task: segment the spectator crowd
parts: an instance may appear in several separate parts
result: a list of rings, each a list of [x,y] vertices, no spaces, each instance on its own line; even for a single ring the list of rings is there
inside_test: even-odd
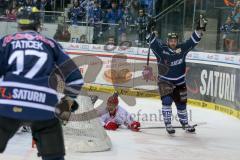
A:
[[[106,33],[108,34],[104,36],[115,37],[115,43],[119,40],[116,37],[125,37],[125,35],[133,31],[133,30],[138,33],[138,44],[143,45],[147,43],[145,41],[146,31],[145,31],[149,16],[152,14],[152,10],[153,0],[66,0],[68,4],[71,3],[71,6],[68,10],[67,17],[71,25],[84,25],[93,26],[94,30],[93,39],[93,43],[98,43],[99,39]],[[60,0],[54,1],[56,0],[0,0],[0,13],[1,19],[12,21],[16,21],[16,14],[19,7],[24,6],[33,6],[37,7],[40,11],[50,11],[54,10],[54,3],[60,3]],[[46,15],[51,13],[42,13],[46,23]],[[66,9],[68,7],[65,5]]]
[[[152,5],[153,1],[151,0],[93,0],[73,0],[73,4],[68,13],[68,17],[72,25],[77,25],[81,24],[82,25],[87,24],[94,27],[93,41],[95,44],[106,30],[109,37],[116,37],[120,36],[121,37],[133,30],[134,26],[138,26],[137,29],[139,37],[138,40],[138,44],[142,45],[146,44],[145,40],[146,32],[146,27],[149,17],[152,12]],[[117,41],[117,39],[114,40]]]
[[[1,19],[8,20],[12,20],[12,21],[16,20],[16,14],[19,7],[24,6],[34,6],[38,8],[39,10],[44,11],[52,11],[53,7],[53,0],[0,0],[0,11]]]
[[[221,27],[220,29],[223,34],[223,48],[225,52],[240,52],[240,1],[237,1],[235,7],[231,8],[231,11],[227,18],[225,22]]]

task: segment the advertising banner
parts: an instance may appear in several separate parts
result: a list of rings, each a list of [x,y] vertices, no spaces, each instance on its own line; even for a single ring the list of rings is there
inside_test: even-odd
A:
[[[210,65],[204,65],[200,63],[187,63],[187,80],[188,94],[189,98],[210,102],[230,107],[234,109],[239,109],[237,103],[240,96],[238,93],[239,93],[239,77],[238,75],[239,69],[228,67],[216,65],[211,65],[211,63],[208,64]]]
[[[234,116],[239,118],[240,94],[240,68],[237,59],[240,58],[236,56],[222,55],[207,53],[203,55],[198,52],[191,52],[188,56],[187,61],[186,76],[188,92],[189,104],[196,105],[206,108],[220,111]],[[146,79],[143,76],[143,71],[146,66],[146,55],[138,54],[132,54],[116,53],[116,49],[114,52],[103,52],[102,45],[98,47],[95,44],[94,51],[90,51],[93,47],[91,44],[86,51],[89,57],[89,63],[83,67],[80,67],[85,79],[90,76],[95,76],[94,81],[85,80],[86,83],[97,84],[99,85],[112,87],[116,89],[119,87],[125,88],[127,91],[132,89],[141,90],[156,94],[158,93],[157,81],[157,67],[155,59],[152,55],[150,61],[150,66],[152,69],[152,75]],[[88,67],[96,69],[96,64],[98,64],[94,58],[97,57],[101,62],[101,69],[94,75],[84,73],[89,69]],[[71,46],[64,44],[74,50],[74,56],[77,56],[78,51],[76,50],[80,49],[79,55],[82,55],[86,52],[81,48],[85,45]],[[143,48],[140,53],[144,53],[146,52]],[[228,63],[223,63],[225,59]],[[97,49],[101,50],[99,53]]]
[[[80,66],[80,70],[82,71],[84,78],[85,83],[91,83],[103,85],[108,86],[113,86],[121,87],[132,88],[134,84],[133,80],[134,74],[134,59],[128,59],[127,55],[122,54],[108,55],[107,56],[103,54],[101,55],[100,53],[96,55],[92,54],[87,55],[85,62],[86,65]],[[80,55],[70,55],[74,58],[79,57],[79,61],[80,60],[84,58]],[[90,72],[89,71],[89,70],[94,70]]]

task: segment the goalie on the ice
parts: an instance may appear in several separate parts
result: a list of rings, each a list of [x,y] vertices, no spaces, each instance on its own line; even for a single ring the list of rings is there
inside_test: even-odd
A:
[[[174,101],[177,108],[177,112],[179,120],[183,128],[184,129],[189,132],[195,132],[195,128],[188,123],[187,106],[187,92],[185,76],[186,64],[186,57],[187,53],[193,49],[200,41],[203,33],[206,29],[207,21],[201,14],[196,28],[191,37],[185,42],[180,44],[179,43],[178,35],[175,33],[169,33],[168,38],[166,44],[160,40],[156,38],[153,29],[156,23],[153,21],[150,22],[147,29],[150,34],[149,35],[148,39],[150,43],[150,47],[157,59],[158,65],[158,80],[159,92],[161,97],[162,103],[162,112],[166,129],[169,134],[174,134],[175,130],[171,124],[172,110],[171,106]],[[145,77],[150,73],[150,67],[146,67],[143,73]],[[167,71],[163,71],[163,66],[165,67]]]
[[[107,108],[106,106],[107,111],[108,112],[101,116],[101,121],[104,128],[108,130],[116,130],[122,125],[123,125],[132,130],[138,132],[140,127],[140,123],[138,121],[134,121],[131,115],[123,108],[119,105],[118,95],[116,93],[114,94],[108,98],[107,103]]]

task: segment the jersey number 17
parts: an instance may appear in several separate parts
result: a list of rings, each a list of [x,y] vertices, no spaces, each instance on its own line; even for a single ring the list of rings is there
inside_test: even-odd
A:
[[[33,78],[40,70],[43,66],[47,60],[47,53],[43,52],[41,52],[34,50],[18,50],[14,52],[13,52],[10,57],[8,61],[8,65],[12,65],[15,60],[16,60],[16,71],[12,72],[17,75],[21,74],[24,70],[24,61],[25,57],[30,56],[34,56],[38,58],[37,62],[33,65],[31,69],[23,76],[26,78]]]

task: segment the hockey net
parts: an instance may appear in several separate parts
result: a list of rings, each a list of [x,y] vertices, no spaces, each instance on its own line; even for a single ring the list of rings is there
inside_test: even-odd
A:
[[[69,122],[63,127],[65,139],[65,144],[67,151],[80,152],[95,152],[106,151],[111,149],[111,142],[109,137],[104,129],[101,124],[100,121],[99,117],[96,116],[96,118],[88,120],[84,120],[84,116],[82,121],[75,121],[73,120]],[[75,112],[75,114],[79,114],[86,113],[93,110],[94,107],[90,98],[91,97],[85,96],[77,96],[79,97],[75,100],[77,101],[79,105],[79,109]],[[88,119],[87,116],[86,119]]]

